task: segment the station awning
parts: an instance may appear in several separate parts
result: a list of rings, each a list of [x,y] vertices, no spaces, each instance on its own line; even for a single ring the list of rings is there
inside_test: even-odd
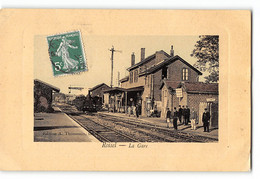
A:
[[[116,93],[125,92],[126,90],[127,89],[116,87],[109,89],[104,91],[104,93]]]
[[[104,93],[108,93],[112,94],[116,93],[129,92],[140,92],[144,90],[144,86],[137,86],[139,87],[127,88],[123,88],[115,87],[104,91]]]
[[[143,91],[144,90],[144,86],[138,86],[140,87],[136,87],[125,89],[127,92],[134,92]]]

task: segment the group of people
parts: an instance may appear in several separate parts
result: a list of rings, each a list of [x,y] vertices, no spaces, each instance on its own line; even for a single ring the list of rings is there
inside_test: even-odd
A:
[[[182,108],[180,104],[177,114],[178,114],[179,122],[185,125],[189,125],[188,124],[190,121],[190,110],[188,106],[186,106],[186,109],[183,105]]]
[[[140,113],[141,109],[140,110],[141,106],[138,104],[132,106],[128,106],[128,111],[127,112],[130,118],[131,114],[132,114],[137,118],[139,118]]]
[[[175,130],[177,130],[178,126],[177,123],[178,119],[180,124],[188,125],[189,121],[191,124],[191,128],[192,130],[196,130],[196,126],[198,122],[198,115],[192,106],[192,110],[191,111],[187,105],[186,108],[183,106],[179,106],[179,107],[178,111],[176,107],[175,106],[173,111],[170,111],[167,107],[166,118],[167,127],[170,128],[171,123],[172,123]],[[207,110],[207,108],[205,108],[205,112],[203,114],[202,119],[204,130],[204,132],[209,132],[209,128],[210,114]]]

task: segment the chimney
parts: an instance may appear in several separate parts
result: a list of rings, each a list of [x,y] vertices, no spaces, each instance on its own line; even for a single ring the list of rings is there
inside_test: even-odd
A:
[[[131,56],[131,65],[132,67],[135,63],[135,56],[134,51]]]
[[[170,56],[174,56],[173,44],[172,46],[171,44]]]
[[[141,61],[145,59],[145,48],[141,48]]]

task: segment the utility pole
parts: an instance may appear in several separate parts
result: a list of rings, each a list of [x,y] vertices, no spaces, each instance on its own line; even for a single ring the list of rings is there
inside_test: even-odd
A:
[[[123,51],[115,50],[114,47],[113,45],[111,49],[108,50],[111,51],[111,85],[110,85],[112,89],[113,85],[113,60],[114,52],[120,52],[120,53]]]
[[[118,87],[120,87],[120,72],[118,70]]]

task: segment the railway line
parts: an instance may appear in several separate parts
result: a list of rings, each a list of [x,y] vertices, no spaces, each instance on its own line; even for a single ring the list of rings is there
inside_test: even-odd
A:
[[[170,136],[175,138],[178,139],[183,139],[185,143],[186,142],[211,142],[218,141],[217,139],[209,137],[204,136],[192,135],[184,132],[178,131],[174,131],[171,129],[164,128],[153,124],[147,123],[141,122],[143,121],[133,120],[126,120],[125,118],[121,117],[115,117],[111,115],[101,114],[98,115],[101,116],[102,116],[104,120],[110,120],[115,122],[116,123],[122,122],[122,125],[128,125],[134,127],[134,126],[140,128],[147,129],[152,131],[156,131],[161,134],[164,134],[166,138],[167,137]],[[173,140],[172,142],[174,142]]]
[[[86,118],[80,115],[73,115],[69,114],[70,117],[85,129],[91,134],[99,140],[99,141],[104,142],[138,142],[138,141],[131,137],[124,134],[119,131],[113,129],[109,127],[96,122],[88,118]]]
[[[123,117],[97,113],[95,114],[87,114],[79,112],[72,107],[74,106],[59,106],[62,110],[64,112],[67,114],[80,125],[100,141],[103,142],[215,142],[218,140],[213,138],[202,136],[194,135],[179,131],[174,131],[171,129],[164,128],[150,123],[143,122],[139,120],[127,119]]]
[[[161,142],[163,141],[168,142],[172,142],[173,140],[168,139],[163,136],[153,134],[148,131],[147,131],[140,129],[134,128],[134,126],[127,126],[122,123],[122,124],[117,123],[113,121],[110,121],[98,118],[97,116],[91,116],[83,114],[78,114],[75,113],[71,114],[67,114],[99,140],[102,142]]]

